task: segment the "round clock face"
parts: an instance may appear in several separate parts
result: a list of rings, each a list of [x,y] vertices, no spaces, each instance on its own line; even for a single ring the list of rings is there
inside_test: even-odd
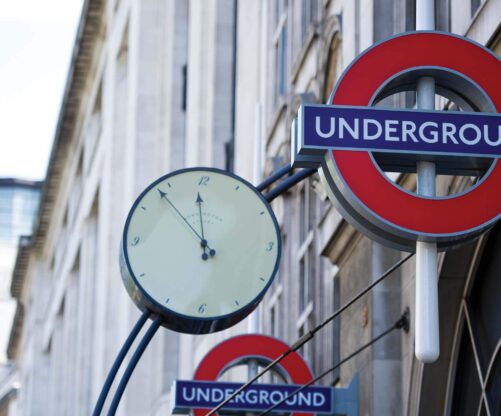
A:
[[[269,205],[254,187],[239,177],[220,170],[209,168],[180,169],[153,182],[136,200],[128,216],[124,230],[121,254],[121,272],[126,287],[133,300],[142,309],[149,309],[163,317],[167,327],[180,332],[193,333],[207,333],[224,329],[240,321],[256,307],[271,283],[278,268],[281,249],[280,233],[276,219]]]

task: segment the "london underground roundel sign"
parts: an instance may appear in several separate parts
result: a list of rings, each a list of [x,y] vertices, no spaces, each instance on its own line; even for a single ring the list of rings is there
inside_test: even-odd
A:
[[[171,391],[172,407],[176,413],[184,413],[191,408],[194,416],[204,416],[211,409],[215,407],[227,397],[241,387],[241,383],[222,382],[218,380],[228,368],[247,363],[250,359],[265,365],[273,361],[287,351],[289,347],[280,340],[268,336],[253,334],[247,334],[234,337],[224,341],[212,349],[201,361],[194,375],[193,381],[176,380]],[[260,413],[279,402],[302,385],[308,383],[313,379],[313,375],[307,364],[297,352],[292,352],[279,363],[275,368],[281,376],[293,384],[254,384],[237,395],[225,405],[223,410],[237,412],[247,412]],[[310,386],[300,394],[291,397],[277,407],[277,411],[289,413],[293,416],[313,416],[317,414],[333,414],[333,388],[321,386]]]
[[[501,60],[487,49],[467,39],[439,32],[414,32],[393,37],[373,46],[360,55],[343,74],[331,96],[328,106],[303,106],[293,129],[296,133],[293,146],[293,157],[303,166],[322,163],[322,173],[334,200],[343,215],[372,238],[400,249],[414,251],[416,240],[434,241],[442,248],[460,243],[479,234],[501,216],[501,165],[497,159],[501,154],[501,89],[500,84]],[[407,164],[409,160],[432,160],[446,174],[468,174],[468,165],[482,167],[487,171],[480,181],[463,193],[444,197],[426,197],[404,190],[386,177],[372,151],[383,152],[381,160],[396,171]],[[430,76],[435,78],[437,92],[457,102],[468,111],[450,112],[376,109],[371,107],[380,99],[399,91],[414,89],[417,77]]]

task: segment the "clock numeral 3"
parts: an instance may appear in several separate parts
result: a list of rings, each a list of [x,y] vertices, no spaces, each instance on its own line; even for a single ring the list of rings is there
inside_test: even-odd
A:
[[[210,177],[208,176],[202,176],[199,181],[198,184],[200,186],[206,186],[208,183],[210,179]]]
[[[275,243],[274,242],[270,242],[267,244],[266,251],[270,252],[273,248]]]
[[[203,304],[199,306],[198,311],[200,313],[204,313],[206,310],[207,305],[205,304]]]
[[[131,246],[135,246],[139,243],[140,239],[137,235],[132,241]]]

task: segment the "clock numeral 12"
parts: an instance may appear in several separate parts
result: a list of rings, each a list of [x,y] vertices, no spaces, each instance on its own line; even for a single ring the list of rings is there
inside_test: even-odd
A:
[[[200,186],[206,186],[208,183],[210,179],[210,177],[208,176],[202,176],[199,181],[198,184]]]
[[[206,309],[207,305],[205,304],[203,304],[199,306],[198,311],[200,313],[204,313]]]

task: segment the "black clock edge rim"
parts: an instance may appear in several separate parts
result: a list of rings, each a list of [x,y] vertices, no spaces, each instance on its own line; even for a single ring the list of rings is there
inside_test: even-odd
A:
[[[166,174],[151,182],[136,198],[129,211],[123,228],[120,255],[121,261],[123,260],[128,276],[124,276],[120,267],[122,280],[130,297],[141,311],[147,309],[159,315],[163,320],[162,325],[174,331],[190,334],[201,334],[217,332],[226,329],[243,320],[256,308],[274,281],[279,268],[282,252],[282,244],[281,231],[274,212],[270,204],[256,187],[248,181],[240,176],[228,171],[219,168],[199,166],[179,169]],[[204,171],[213,172],[228,176],[242,183],[252,190],[264,204],[270,215],[276,232],[278,245],[275,265],[267,284],[251,301],[241,308],[228,314],[214,317],[200,317],[185,315],[172,310],[161,304],[150,296],[142,286],[132,271],[126,249],[126,235],[132,216],[144,195],[160,182],[170,177],[193,171]],[[126,284],[126,278],[131,278],[135,288],[138,292],[139,298],[133,296]],[[174,322],[169,318],[174,317],[180,321]]]

